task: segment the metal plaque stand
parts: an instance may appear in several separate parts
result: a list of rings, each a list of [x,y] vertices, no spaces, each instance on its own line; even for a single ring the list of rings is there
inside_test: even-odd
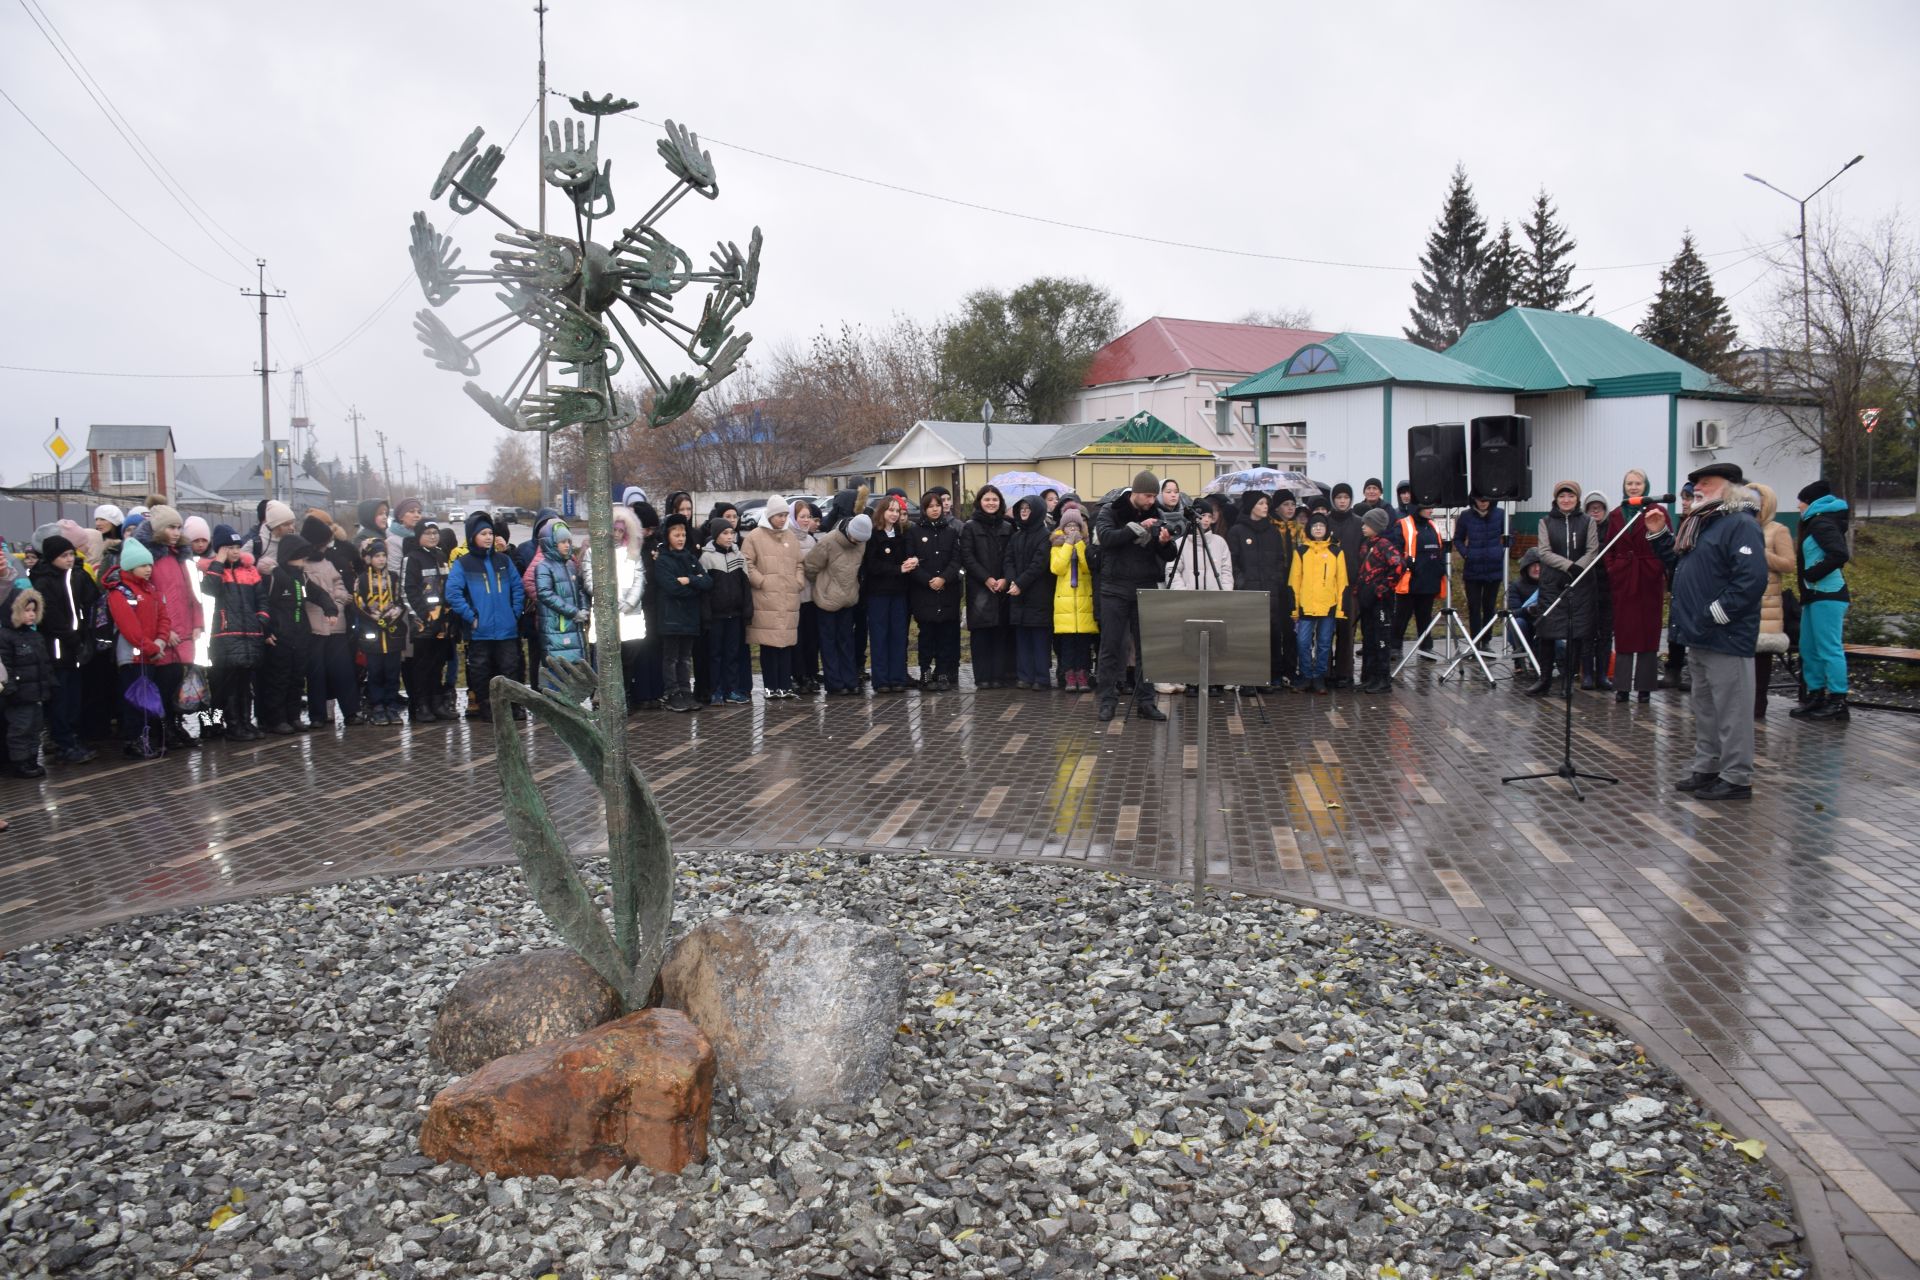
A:
[[[1149,669],[1157,680],[1198,684],[1197,746],[1193,851],[1193,890],[1196,907],[1204,900],[1208,867],[1209,727],[1212,683],[1264,685],[1270,674],[1270,601],[1268,592],[1153,590],[1138,592],[1143,673]]]

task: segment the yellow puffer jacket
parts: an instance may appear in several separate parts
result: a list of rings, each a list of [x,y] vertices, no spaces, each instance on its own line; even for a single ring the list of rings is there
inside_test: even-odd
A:
[[[1294,601],[1293,617],[1344,617],[1342,602],[1348,584],[1345,557],[1329,540],[1304,541],[1293,560],[1289,583]]]
[[[1068,543],[1061,534],[1056,533],[1051,537],[1050,566],[1055,578],[1053,605],[1053,629],[1055,634],[1097,634],[1097,626],[1092,579],[1085,540]],[[1070,585],[1077,562],[1078,586]]]

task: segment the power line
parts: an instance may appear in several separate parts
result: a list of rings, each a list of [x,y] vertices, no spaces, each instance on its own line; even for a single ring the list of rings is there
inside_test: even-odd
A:
[[[1083,224],[993,206],[843,171],[806,161],[797,160],[702,133],[703,141],[772,161],[846,180],[924,199],[1039,224],[1134,241],[1238,257],[1342,268],[1417,274],[1421,267],[1344,261],[1285,255],[1181,241]],[[1575,268],[1580,271],[1594,272],[1622,270],[1668,265],[1665,260]],[[616,113],[655,128],[664,128],[663,123],[639,116],[631,111]],[[1747,252],[1744,248],[1697,255],[1708,258]],[[548,90],[553,97],[567,97],[559,90]]]
[[[67,154],[4,89],[0,89],[0,95],[42,139],[117,211],[157,244],[184,264],[206,277],[230,288],[240,287],[208,270],[187,257],[150,229],[109,195],[91,175]]]
[[[20,5],[49,46],[147,171],[216,249],[243,268],[249,265],[219,241],[175,190],[176,185],[183,194],[185,189],[139,136],[133,126],[111,101],[102,87],[35,0],[19,0]],[[239,243],[230,233],[226,233],[229,239]]]
[[[1757,249],[1748,252],[1748,256],[1735,263],[1727,264],[1708,270],[1706,274],[1710,277],[1722,271],[1734,270],[1766,254],[1789,240],[1780,240],[1761,246]],[[1657,298],[1660,293],[1656,292],[1597,314],[1602,318],[1633,308]]]
[[[258,375],[251,373],[204,373],[182,374],[86,370],[0,364],[0,370],[55,375],[147,379],[202,379],[251,378]]]

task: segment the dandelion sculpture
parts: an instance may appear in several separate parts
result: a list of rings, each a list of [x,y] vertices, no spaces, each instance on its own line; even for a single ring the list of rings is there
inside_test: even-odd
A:
[[[548,661],[548,691],[496,677],[490,691],[506,817],[533,897],[569,945],[617,990],[628,1011],[644,1007],[663,957],[672,914],[673,856],[665,820],[641,772],[628,761],[613,555],[610,442],[616,431],[671,423],[732,372],[751,339],[732,324],[755,297],[762,239],[756,227],[746,253],[724,241],[711,253],[712,269],[695,271],[688,255],[656,230],[656,223],[690,192],[714,200],[719,190],[711,158],[691,132],[669,120],[658,150],[673,183],[640,217],[604,246],[591,238],[594,224],[613,215],[612,163],[599,158],[601,120],[635,107],[630,101],[585,95],[568,100],[588,120],[554,122],[541,144],[543,180],[571,197],[575,235],[569,237],[525,229],[489,201],[504,154],[476,128],[443,164],[430,193],[462,215],[481,208],[508,224],[486,270],[461,267],[458,249],[418,211],[413,216],[410,254],[430,308],[419,311],[414,326],[427,354],[439,367],[474,378],[480,350],[526,326],[536,337],[535,349],[497,397],[470,380],[464,391],[497,422],[513,431],[582,431],[588,474],[590,546],[606,563],[592,600],[595,665]],[[572,862],[539,794],[513,713],[517,706],[548,726],[592,775],[604,796],[611,872],[612,932]],[[496,285],[504,313],[457,334],[435,313],[468,285]],[[666,377],[635,339],[649,326],[700,370]],[[630,357],[652,390],[642,402],[615,390],[612,380]],[[696,325],[675,318],[675,296],[693,284],[708,286]],[[536,373],[550,364],[573,383],[535,390]]]

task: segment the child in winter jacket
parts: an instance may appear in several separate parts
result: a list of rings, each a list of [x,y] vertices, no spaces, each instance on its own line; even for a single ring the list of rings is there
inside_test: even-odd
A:
[[[390,726],[403,723],[400,695],[400,675],[407,609],[401,579],[387,568],[387,547],[384,537],[372,537],[363,543],[359,552],[364,566],[355,579],[352,599],[355,642],[366,663],[367,723]]]
[[[591,615],[586,590],[574,565],[572,536],[569,527],[557,518],[546,525],[540,537],[540,555],[532,569],[538,626],[544,659],[577,662],[588,661],[586,638]]]
[[[257,671],[262,662],[269,618],[262,579],[250,556],[243,552],[238,532],[224,523],[211,530],[207,558],[199,564],[199,590],[211,600],[209,654],[212,666],[214,701],[231,740],[243,743],[263,736],[253,723]]]
[[[152,585],[153,553],[138,538],[129,538],[123,543],[116,566],[109,571],[104,587],[116,635],[115,654],[119,677],[120,703],[118,710],[127,756],[142,759],[156,758],[164,751],[166,736],[166,711],[164,697],[151,671],[177,665],[168,641],[177,635],[159,592]]]
[[[311,635],[307,619],[305,569],[312,548],[297,532],[282,536],[275,547],[276,561],[265,582],[268,636],[257,685],[257,719],[263,732],[286,736],[307,727],[301,719]]]
[[[1060,643],[1061,662],[1067,690],[1089,690],[1091,637],[1098,631],[1085,515],[1078,506],[1065,506],[1061,512],[1059,529],[1050,536],[1049,566],[1054,576],[1053,630]]]
[[[300,532],[310,549],[305,576],[304,603],[311,635],[308,647],[307,693],[309,722],[316,726],[330,723],[329,700],[337,702],[343,718],[350,723],[365,723],[354,666],[349,617],[352,577],[342,571],[342,564],[351,567],[353,556],[337,549],[334,526],[320,517],[308,517]]]
[[[694,647],[701,638],[701,600],[712,588],[712,581],[690,544],[690,524],[686,516],[677,512],[666,517],[662,524],[662,545],[650,569],[654,591],[659,600],[665,684],[668,688],[668,709],[687,713],[695,709],[692,693]]]
[[[46,639],[54,674],[54,695],[47,712],[60,763],[86,763],[96,754],[84,744],[83,727],[85,716],[85,669],[95,656],[93,623],[101,595],[97,583],[78,559],[76,538],[84,542],[88,531],[73,528],[74,538],[56,534],[43,540],[41,563],[31,572],[31,583],[44,599],[40,632]]]
[[[4,711],[8,767],[13,776],[28,779],[46,776],[38,756],[46,706],[54,694],[55,673],[46,641],[39,631],[45,602],[38,590],[13,590],[0,633],[0,681],[0,706]]]
[[[743,703],[751,700],[752,676],[744,628],[753,615],[753,601],[744,557],[738,549],[735,526],[719,518],[707,525],[707,550],[700,555],[700,564],[712,582],[700,605],[707,641],[713,690],[709,702],[716,705],[724,702]]]
[[[1331,523],[1325,510],[1316,510],[1307,518],[1305,542],[1298,547],[1290,570],[1289,587],[1292,596],[1300,679],[1304,682],[1304,692],[1326,693],[1326,675],[1336,620],[1344,616],[1343,604],[1347,583],[1345,556],[1331,543]]]
[[[1362,692],[1383,693],[1391,688],[1389,649],[1395,606],[1395,585],[1406,570],[1406,557],[1394,540],[1385,536],[1392,520],[1385,506],[1375,506],[1362,517],[1362,546],[1359,580],[1355,594],[1362,635]]]

